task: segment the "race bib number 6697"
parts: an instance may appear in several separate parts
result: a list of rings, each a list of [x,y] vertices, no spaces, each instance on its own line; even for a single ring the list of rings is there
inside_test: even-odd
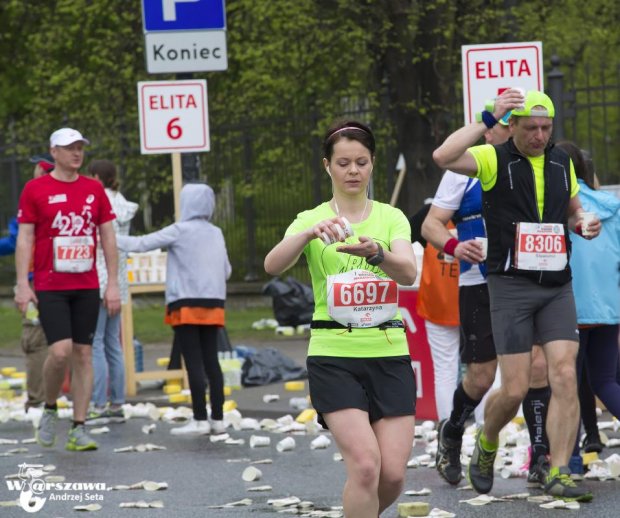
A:
[[[338,322],[344,325],[350,325],[354,327],[374,327],[391,319],[396,315],[398,308],[398,285],[391,279],[378,276],[371,272],[364,270],[354,270],[341,274],[328,276],[327,280],[328,298],[328,310],[331,317]]]

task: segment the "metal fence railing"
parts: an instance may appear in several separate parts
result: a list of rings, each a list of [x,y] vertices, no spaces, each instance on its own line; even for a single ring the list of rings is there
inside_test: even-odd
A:
[[[270,120],[247,120],[211,126],[211,152],[193,156],[198,178],[209,181],[217,195],[217,207],[214,222],[223,229],[233,268],[233,281],[267,280],[261,265],[265,254],[283,235],[286,228],[297,213],[328,199],[330,186],[322,167],[320,143],[326,115],[310,107],[283,107],[281,115]],[[562,134],[591,152],[602,184],[620,184],[620,66],[609,66],[604,70],[591,70],[588,66],[578,71],[553,59],[547,86],[560,94],[559,103],[556,99],[557,121],[562,121]],[[167,192],[152,192],[157,177],[164,186],[170,173],[170,158],[164,155],[140,155],[140,151],[125,144],[120,152],[111,153],[94,145],[89,147],[87,162],[92,158],[109,158],[119,166],[122,182],[121,189],[128,199],[140,202],[141,210],[132,224],[133,231],[139,233],[154,230],[172,221],[172,181]],[[369,122],[378,136],[378,141],[373,190],[375,200],[388,201],[394,185],[398,151],[394,130],[386,108],[371,110],[363,100],[348,99],[342,102],[342,114]],[[18,193],[33,172],[27,157],[43,151],[40,144],[26,143],[0,144],[0,229],[6,229],[9,218],[15,216]],[[0,285],[13,282],[14,272],[12,259],[0,260]],[[300,263],[290,274],[307,281],[307,269]],[[456,128],[462,124],[462,118],[456,114],[460,108],[456,106],[449,123]],[[126,143],[131,140],[120,134],[119,139]],[[193,157],[184,156],[190,163]]]

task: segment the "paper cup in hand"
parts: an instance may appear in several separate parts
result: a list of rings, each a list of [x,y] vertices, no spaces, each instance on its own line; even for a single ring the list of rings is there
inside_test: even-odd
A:
[[[483,260],[486,260],[487,256],[488,246],[488,239],[485,237],[475,237],[475,241],[481,244],[482,248]]]
[[[593,212],[581,212],[581,220],[582,226],[581,228],[583,236],[589,236],[593,234],[587,230],[589,224],[597,219],[597,215]]]
[[[242,479],[247,482],[251,482],[259,480],[262,476],[262,472],[257,468],[253,466],[249,466],[243,471],[242,475]]]
[[[344,228],[339,225],[335,225],[339,236],[339,240],[344,241],[346,238],[354,235],[354,232],[349,221],[345,217],[341,217],[344,223]],[[331,245],[337,241],[328,236],[326,232],[322,232],[321,237],[322,240],[326,246]]]
[[[271,441],[270,437],[264,436],[251,435],[249,442],[251,448],[261,447],[270,445]]]
[[[278,452],[281,452],[290,451],[294,449],[296,445],[295,441],[293,437],[286,437],[277,443],[276,448]]]
[[[520,87],[512,87],[512,89],[519,91],[519,92],[524,98],[525,100],[526,95],[526,91],[524,88]],[[526,107],[524,106],[526,105],[522,104],[517,108],[522,110]]]

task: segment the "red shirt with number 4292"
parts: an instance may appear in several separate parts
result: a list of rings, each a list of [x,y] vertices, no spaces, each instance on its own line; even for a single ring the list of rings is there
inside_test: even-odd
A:
[[[71,264],[71,260],[81,261],[82,256],[88,258],[91,252],[90,247],[96,245],[98,226],[115,218],[110,202],[100,182],[94,179],[79,175],[75,181],[69,182],[59,181],[49,174],[29,181],[22,192],[19,203],[18,222],[35,224],[34,269],[34,288],[39,291],[54,290],[95,289],[99,287],[95,261],[90,269],[78,272],[60,271],[59,264]],[[90,245],[71,245],[72,241],[80,242],[72,238],[81,238]],[[59,246],[67,243],[72,246]]]

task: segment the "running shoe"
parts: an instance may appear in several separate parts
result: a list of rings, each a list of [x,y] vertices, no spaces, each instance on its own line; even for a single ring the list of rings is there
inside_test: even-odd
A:
[[[210,427],[209,422],[205,420],[197,421],[192,419],[186,425],[179,427],[173,428],[169,431],[173,435],[206,435],[210,433]]]
[[[226,429],[226,422],[225,424],[223,420],[214,420],[214,419],[209,421],[210,423],[211,433],[214,435],[225,433]]]
[[[598,430],[591,433],[587,433],[584,438],[581,446],[587,454],[592,452],[601,453],[604,447],[599,434]]]
[[[124,423],[126,419],[124,413],[122,406],[110,405],[106,410],[106,414],[109,419],[111,423]]]
[[[592,493],[586,488],[578,486],[571,477],[571,472],[569,466],[561,466],[559,470],[558,474],[554,476],[548,475],[544,491],[548,495],[567,501],[590,502],[593,498]]]
[[[534,464],[530,466],[528,475],[527,479],[527,483],[528,487],[544,487],[546,483],[550,468],[550,464],[548,459],[545,455],[541,455]]]
[[[48,409],[44,409],[37,429],[35,434],[38,444],[45,447],[50,447],[54,445],[56,437],[56,425],[58,418],[58,414],[57,410]]]
[[[69,432],[68,439],[65,448],[69,451],[83,451],[96,450],[98,446],[97,442],[92,439],[87,433],[84,425],[79,425],[72,428]]]
[[[103,407],[92,407],[92,408],[87,415],[85,422],[86,426],[92,426],[108,424],[110,422],[110,418],[107,414],[107,408]]]
[[[125,418],[123,408],[120,406],[108,406],[103,408],[99,407],[93,407],[91,411],[88,414],[85,423],[88,426],[101,425],[111,423],[125,423]]]
[[[443,419],[439,424],[438,429],[438,440],[436,458],[436,468],[441,477],[445,479],[450,485],[457,485],[463,478],[460,458],[461,452],[462,440],[456,440],[445,436],[445,427],[447,423],[447,419]]]
[[[471,459],[467,473],[468,480],[475,490],[479,493],[485,494],[490,492],[493,486],[494,470],[494,462],[497,454],[497,450],[490,452],[483,449],[480,443],[480,438],[483,430],[479,428],[476,437],[475,447]]]

